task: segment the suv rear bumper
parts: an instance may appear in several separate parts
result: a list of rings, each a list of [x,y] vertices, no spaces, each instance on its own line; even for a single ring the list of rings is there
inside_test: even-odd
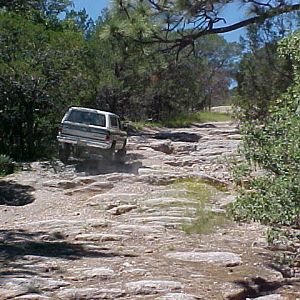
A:
[[[110,149],[112,146],[112,142],[110,141],[96,141],[83,138],[78,138],[70,136],[59,135],[58,137],[57,135],[58,142],[62,143],[66,143],[79,146],[86,147],[91,147],[103,149]]]

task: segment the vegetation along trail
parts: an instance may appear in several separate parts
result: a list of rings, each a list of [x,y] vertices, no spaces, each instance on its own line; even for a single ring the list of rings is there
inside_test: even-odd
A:
[[[88,14],[88,1],[56,0],[0,1],[0,299],[162,299],[300,300],[300,136],[300,1],[277,0],[205,1],[193,0],[131,0],[89,1],[107,6],[102,12],[93,9],[94,21]],[[228,120],[227,111],[213,120],[213,108],[229,106],[239,125]],[[78,112],[77,117],[66,118],[61,122],[63,116],[71,106]],[[236,29],[244,29],[240,40],[230,41],[227,34],[242,32]],[[92,109],[108,112],[94,120]],[[120,126],[119,118],[127,123],[128,143],[124,143],[126,126]],[[77,148],[63,144],[75,141],[76,135]],[[89,151],[89,160],[79,160]],[[94,160],[100,152],[106,159]],[[91,144],[100,149],[87,149]]]
[[[193,124],[190,128],[168,131],[148,129],[142,134],[129,137],[127,162],[123,165],[110,165],[97,161],[72,161],[66,166],[57,161],[36,162],[22,165],[22,170],[1,180],[1,207],[0,257],[1,261],[0,299],[209,299],[300,299],[299,284],[296,280],[287,278],[282,269],[277,268],[263,234],[265,228],[255,223],[247,224],[235,224],[225,217],[225,206],[234,200],[234,195],[231,191],[231,179],[226,167],[226,160],[235,153],[241,138],[235,124],[227,122]]]

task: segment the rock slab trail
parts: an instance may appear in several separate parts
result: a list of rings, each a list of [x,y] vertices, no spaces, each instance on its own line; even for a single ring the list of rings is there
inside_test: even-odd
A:
[[[155,299],[159,300],[226,299],[300,299],[299,284],[287,284],[281,272],[271,267],[271,254],[263,237],[264,228],[257,224],[236,224],[231,222],[221,227],[217,227],[209,234],[188,234],[182,229],[184,224],[191,224],[197,217],[197,210],[192,198],[188,198],[186,189],[176,189],[172,182],[184,178],[202,178],[225,185],[231,180],[223,160],[235,154],[241,138],[234,123],[224,123],[196,124],[190,128],[165,131],[157,130],[129,138],[127,162],[123,165],[110,165],[97,161],[74,161],[65,166],[57,162],[37,162],[22,166],[23,170],[2,180],[0,186],[1,197],[0,264],[0,299]],[[214,198],[212,208],[221,213],[234,196],[226,191]]]

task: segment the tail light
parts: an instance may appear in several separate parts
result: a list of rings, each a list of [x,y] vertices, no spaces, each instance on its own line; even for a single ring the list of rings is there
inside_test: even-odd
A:
[[[105,140],[108,141],[109,141],[111,137],[109,133],[107,135],[106,133]]]

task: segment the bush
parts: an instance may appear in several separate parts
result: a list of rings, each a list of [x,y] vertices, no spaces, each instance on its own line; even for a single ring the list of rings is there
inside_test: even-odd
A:
[[[1,153],[0,158],[0,176],[3,175],[7,175],[13,173],[15,169],[15,166],[12,160],[9,156],[3,155]]]
[[[257,121],[249,120],[242,125],[243,141],[243,147],[241,151],[252,171],[259,169],[261,175],[250,179],[247,186],[241,189],[240,194],[236,202],[231,206],[230,211],[237,220],[251,220],[260,221],[264,223],[284,225],[300,224],[300,114],[300,78],[299,74],[300,56],[300,34],[298,33],[282,41],[280,51],[281,55],[286,55],[293,60],[295,73],[293,86],[270,108],[269,114],[262,124]]]

